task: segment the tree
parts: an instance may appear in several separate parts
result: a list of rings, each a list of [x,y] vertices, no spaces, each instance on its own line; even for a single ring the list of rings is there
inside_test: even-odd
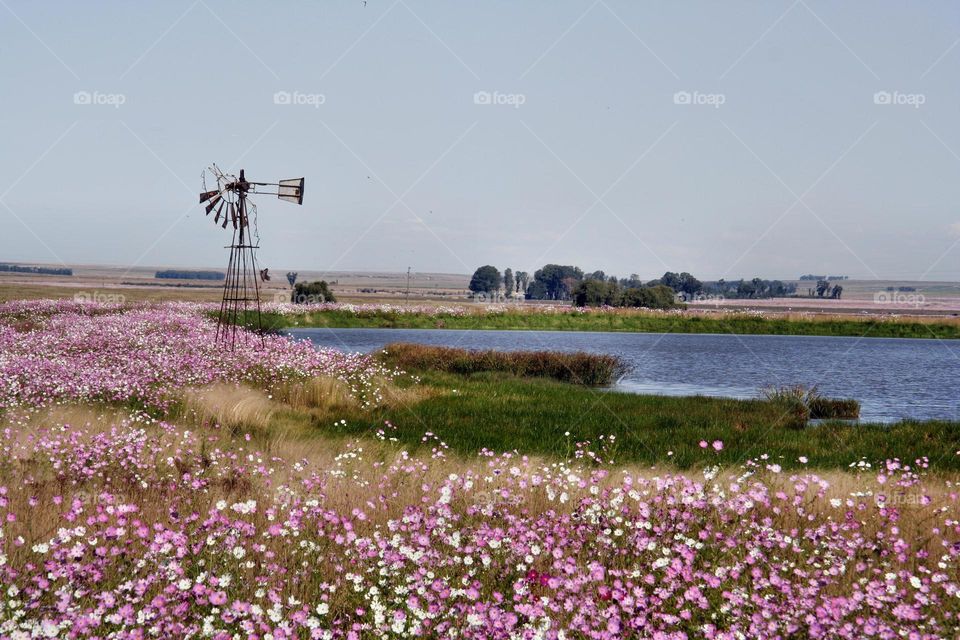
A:
[[[484,293],[490,294],[499,290],[501,281],[501,275],[497,268],[491,265],[485,265],[477,269],[472,277],[468,287],[473,294]]]
[[[642,307],[660,309],[668,309],[677,306],[675,294],[673,289],[664,285],[655,285],[647,287],[626,289],[622,294],[620,298],[620,302],[621,306]]]
[[[548,264],[534,273],[534,281],[542,283],[546,292],[545,299],[559,300],[568,299],[577,282],[583,279],[583,273],[580,268],[569,265]]]
[[[792,291],[789,291],[789,287],[779,280],[775,280],[768,283],[768,295],[771,297],[780,297],[788,295]],[[792,289],[795,291],[795,284]]]
[[[642,288],[646,284],[641,280],[639,275],[634,273],[627,278],[623,278],[619,280],[620,287],[626,288]]]
[[[679,292],[684,293],[688,299],[691,299],[702,290],[703,286],[702,282],[687,272],[682,272],[679,277]]]
[[[742,279],[738,282],[736,294],[738,298],[751,298],[755,297],[756,291],[756,287],[753,281],[746,281]]]
[[[330,290],[327,281],[317,281],[309,283],[297,283],[294,288],[291,295],[291,301],[295,304],[314,304],[328,302],[336,302],[336,298]]]
[[[829,282],[825,279],[821,279],[817,281],[816,294],[818,297],[822,297],[826,294],[830,287]]]
[[[681,292],[681,275],[673,272],[664,272],[664,274],[658,281],[650,283],[651,285],[660,284],[671,288],[676,292]]]
[[[285,275],[292,289],[294,287],[298,276],[298,272],[289,272]]]
[[[530,299],[539,300],[547,298],[548,294],[546,286],[543,282],[535,280],[530,282],[525,291],[525,298]]]
[[[620,300],[619,288],[617,284],[609,282],[605,279],[588,278],[575,286],[572,295],[574,305],[579,307],[590,306],[613,306],[619,304]]]
[[[504,287],[507,297],[511,296],[514,290],[514,276],[513,272],[511,268],[506,268],[503,275]]]
[[[516,290],[519,294],[521,292],[526,293],[529,282],[529,274],[524,271],[518,271],[515,276],[516,284]]]
[[[830,297],[834,299],[840,300],[843,289],[842,285],[834,285]]]
[[[675,292],[684,294],[687,298],[691,298],[703,290],[703,283],[687,272],[677,273],[667,271],[660,279],[651,282],[646,286],[652,286],[661,285],[669,287]]]

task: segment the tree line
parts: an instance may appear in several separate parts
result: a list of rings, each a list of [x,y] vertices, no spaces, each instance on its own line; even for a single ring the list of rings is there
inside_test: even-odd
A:
[[[507,297],[522,297],[529,300],[571,301],[578,306],[639,306],[665,308],[702,296],[716,296],[728,298],[768,298],[796,295],[796,284],[758,278],[734,280],[702,281],[687,272],[667,272],[658,279],[644,281],[636,273],[622,279],[598,270],[586,274],[581,268],[571,265],[547,264],[534,272],[532,278],[525,272],[506,269],[501,273],[494,265],[485,265],[477,269],[471,278],[468,289],[475,295],[503,295]]]
[[[799,280],[804,281],[813,281],[826,280],[830,281],[839,280],[846,280],[850,277],[843,275],[824,275],[804,274],[799,277]]]
[[[160,279],[174,279],[197,280],[225,280],[225,272],[213,271],[191,270],[180,270],[168,269],[155,272],[155,278]]]
[[[48,275],[69,276],[73,276],[73,270],[69,268],[54,268],[48,267],[26,266],[10,264],[0,264],[0,272],[8,272],[34,274]]]
[[[837,284],[831,285],[829,279],[821,279],[818,280],[815,288],[808,288],[808,296],[835,299],[840,299],[843,289],[842,285]]]

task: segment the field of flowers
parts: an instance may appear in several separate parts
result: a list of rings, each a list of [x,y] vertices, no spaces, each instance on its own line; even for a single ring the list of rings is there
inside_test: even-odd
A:
[[[715,464],[724,442],[701,442],[702,470],[681,474],[671,469],[614,466],[610,439],[580,444],[569,460],[542,460],[484,450],[469,459],[456,457],[430,432],[418,451],[403,450],[390,423],[360,440],[313,440],[239,431],[208,420],[160,415],[182,392],[213,383],[246,383],[255,387],[319,375],[340,379],[359,395],[394,374],[369,358],[324,351],[277,336],[226,355],[212,347],[213,323],[198,306],[177,304],[117,306],[57,301],[4,303],[0,310],[0,638],[402,638],[655,638],[659,640],[770,638],[956,638],[960,633],[960,489],[954,476],[928,473],[929,460],[855,461],[848,473],[806,470],[784,473],[773,452],[725,469]]]
[[[244,334],[237,349],[229,353],[214,345],[215,324],[197,305],[174,303],[127,306],[63,300],[12,301],[0,305],[0,408],[15,406],[37,406],[64,400],[98,400],[139,403],[162,409],[184,388],[204,386],[216,382],[245,382],[264,386],[293,377],[330,376],[342,379],[361,393],[374,377],[390,375],[371,358],[357,354],[347,354],[331,349],[315,349],[310,343],[272,335],[266,337],[263,347],[254,335]]]
[[[874,470],[862,462],[854,474],[785,473],[760,458],[739,469],[707,468],[700,477],[607,467],[598,453],[551,464],[488,451],[472,462],[448,460],[439,441],[431,458],[417,458],[389,447],[389,424],[375,441],[306,456],[297,447],[277,445],[268,453],[213,426],[185,429],[137,415],[120,421],[34,427],[27,423],[4,430],[0,455],[0,573],[6,594],[0,606],[1,637],[399,638],[404,637],[517,638],[953,638],[960,632],[960,529],[957,488],[951,482],[923,477],[924,460],[909,466],[893,460]]]

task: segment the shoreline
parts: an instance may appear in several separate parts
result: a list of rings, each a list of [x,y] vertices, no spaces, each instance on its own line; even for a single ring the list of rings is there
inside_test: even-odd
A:
[[[953,322],[909,320],[894,318],[789,318],[731,313],[728,317],[644,311],[612,312],[603,311],[501,312],[456,314],[446,313],[404,312],[393,310],[353,311],[340,309],[286,313],[266,312],[262,314],[264,328],[271,331],[298,328],[447,329],[454,330],[579,331],[587,332],[768,335],[951,340],[960,339],[960,321]]]

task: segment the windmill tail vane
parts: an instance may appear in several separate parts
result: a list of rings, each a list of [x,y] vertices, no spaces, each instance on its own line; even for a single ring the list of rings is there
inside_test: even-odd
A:
[[[257,268],[256,251],[259,247],[259,237],[256,226],[256,205],[248,199],[249,195],[275,195],[281,200],[301,205],[303,200],[304,178],[281,180],[274,183],[247,181],[244,169],[236,176],[224,173],[214,164],[203,175],[203,189],[199,198],[200,204],[204,204],[206,215],[214,214],[212,221],[223,229],[232,228],[232,242],[226,246],[230,251],[215,337],[217,343],[232,350],[236,345],[239,336],[242,340],[246,335],[241,329],[241,325],[255,330],[259,343],[263,347],[263,330],[259,280],[270,281],[269,270]],[[208,173],[217,187],[207,190]],[[254,223],[250,224],[252,212]]]

